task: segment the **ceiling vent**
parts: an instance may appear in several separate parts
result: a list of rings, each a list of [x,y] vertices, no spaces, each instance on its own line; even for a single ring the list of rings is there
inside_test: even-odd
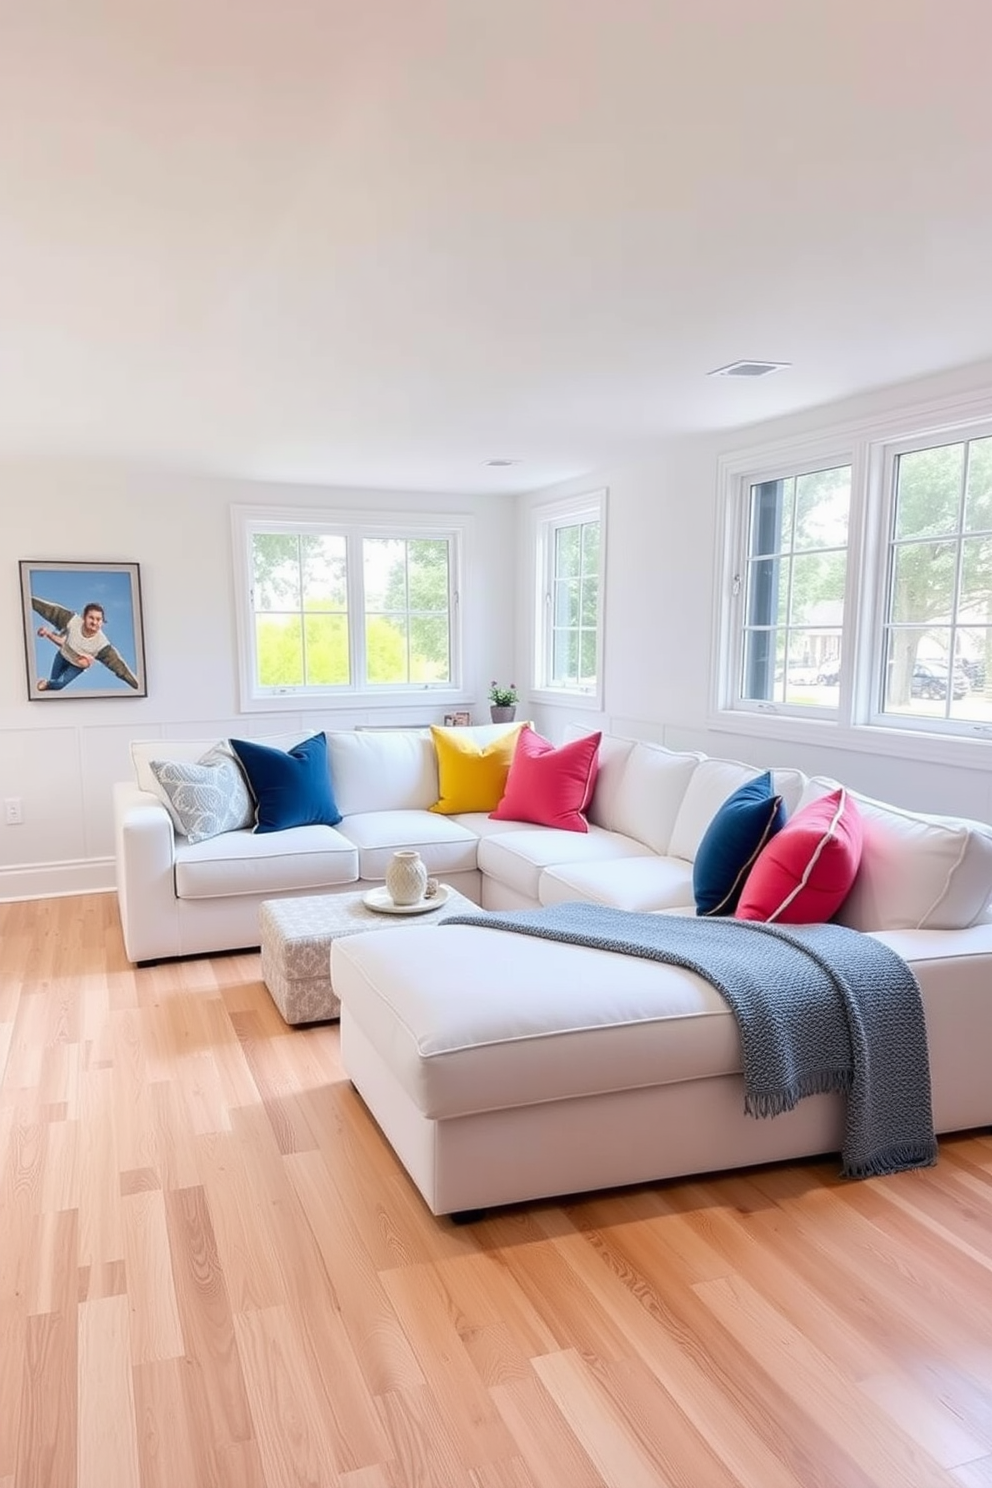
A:
[[[750,360],[739,360],[709,372],[707,376],[752,379],[766,376],[790,366],[792,363]]]

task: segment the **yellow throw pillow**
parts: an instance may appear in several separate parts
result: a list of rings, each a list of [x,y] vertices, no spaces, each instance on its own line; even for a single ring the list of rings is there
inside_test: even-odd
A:
[[[521,728],[522,723],[482,746],[465,728],[431,726],[437,757],[440,798],[430,809],[443,815],[467,812],[489,812],[495,809],[501,799]]]

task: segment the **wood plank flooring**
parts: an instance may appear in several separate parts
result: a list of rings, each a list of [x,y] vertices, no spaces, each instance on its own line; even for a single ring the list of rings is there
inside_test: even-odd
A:
[[[992,1139],[987,1131],[944,1140],[936,1168],[883,1180],[842,1182],[833,1159],[512,1208],[463,1229],[429,1215],[341,1071],[336,1025],[287,1030],[264,989],[257,955],[225,956],[136,970],[125,961],[112,895],[0,906],[0,1488],[659,1488],[992,1488]]]

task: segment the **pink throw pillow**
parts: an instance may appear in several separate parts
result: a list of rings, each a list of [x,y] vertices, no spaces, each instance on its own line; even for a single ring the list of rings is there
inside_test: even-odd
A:
[[[588,832],[588,825],[584,813],[592,796],[598,767],[598,751],[602,733],[597,732],[567,743],[557,748],[525,724],[520,732],[502,798],[489,817],[499,820],[517,820],[579,832]]]
[[[837,912],[853,885],[860,864],[863,840],[863,820],[847,791],[842,788],[816,800],[797,812],[760,852],[745,883],[735,916],[747,920],[798,924],[826,923]]]

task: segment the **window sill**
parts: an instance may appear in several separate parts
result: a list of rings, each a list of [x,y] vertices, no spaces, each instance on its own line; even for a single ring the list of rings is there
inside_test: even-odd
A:
[[[802,718],[789,714],[720,710],[709,715],[707,722],[709,729],[716,732],[809,745],[851,753],[861,753],[976,770],[988,770],[992,761],[991,740],[984,738],[954,737],[874,725],[846,725],[827,719]]]
[[[423,716],[425,710],[443,713],[474,709],[477,701],[459,692],[423,690],[390,694],[374,694],[354,692],[322,696],[307,692],[286,691],[262,697],[242,698],[240,704],[241,713],[318,712],[330,713],[342,712],[374,715],[380,713],[415,712]]]
[[[603,712],[603,703],[600,695],[562,689],[534,689],[529,694],[529,700],[532,704],[553,707],[564,707],[592,712]]]

